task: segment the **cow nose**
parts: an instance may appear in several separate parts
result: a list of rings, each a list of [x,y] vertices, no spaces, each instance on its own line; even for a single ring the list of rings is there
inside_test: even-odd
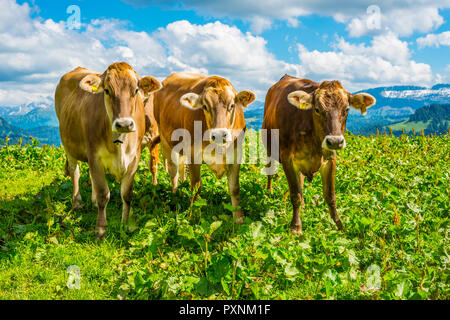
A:
[[[128,133],[136,131],[135,127],[135,123],[133,119],[129,118],[124,118],[120,119],[117,119],[114,121],[113,128],[116,131],[120,133]]]
[[[215,143],[224,143],[229,142],[232,140],[230,131],[227,129],[216,129],[211,131],[211,141]]]
[[[327,136],[325,139],[326,146],[328,149],[335,150],[339,150],[345,148],[346,144],[345,139],[342,135],[340,136]]]

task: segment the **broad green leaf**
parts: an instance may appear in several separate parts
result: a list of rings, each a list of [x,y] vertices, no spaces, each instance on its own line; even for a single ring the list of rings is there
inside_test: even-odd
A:
[[[211,235],[218,229],[219,229],[222,224],[222,221],[216,221],[212,223],[211,224],[209,230],[209,234]]]
[[[178,235],[186,238],[190,240],[195,238],[195,234],[193,229],[192,226],[185,224],[178,226]]]

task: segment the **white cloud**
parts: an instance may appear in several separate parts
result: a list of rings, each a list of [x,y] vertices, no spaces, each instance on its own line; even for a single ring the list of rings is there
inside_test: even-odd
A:
[[[160,28],[155,36],[163,41],[168,49],[171,61],[181,66],[185,64],[195,69],[201,70],[207,74],[216,74],[228,78],[238,90],[247,89],[255,90],[259,98],[263,98],[267,89],[285,73],[289,73],[299,76],[303,76],[303,71],[300,66],[277,60],[272,54],[267,51],[265,39],[248,33],[244,34],[236,27],[232,27],[218,22],[201,25],[195,25],[185,21],[178,21],[170,24],[165,28]]]
[[[407,44],[392,33],[375,36],[369,45],[356,45],[339,38],[333,51],[311,51],[298,44],[300,62],[288,63],[278,59],[268,51],[266,40],[249,32],[244,33],[236,27],[217,22],[197,26],[187,21],[177,21],[152,33],[130,31],[127,22],[112,19],[92,21],[83,27],[82,31],[67,30],[65,23],[30,17],[31,8],[27,4],[19,5],[12,0],[0,0],[0,83],[0,105],[14,105],[29,102],[47,101],[54,91],[60,76],[79,65],[101,72],[113,61],[128,61],[142,75],[153,75],[161,79],[176,71],[198,72],[204,74],[224,76],[230,80],[237,90],[249,89],[255,91],[259,100],[263,101],[266,90],[286,73],[300,77],[307,77],[316,81],[335,79],[343,80],[348,90],[358,90],[365,87],[402,83],[409,84],[428,84],[433,81],[433,74],[429,65],[413,61]],[[242,0],[242,6],[248,6],[251,1]],[[275,9],[273,3],[269,1],[268,5]],[[303,13],[299,9],[294,15]]]
[[[0,69],[0,80],[2,84],[0,94],[0,105],[12,105],[21,103],[46,101],[53,93],[59,79],[63,74],[78,66],[82,66],[101,72],[113,61],[127,61],[142,75],[153,75],[161,79],[176,71],[195,72],[225,76],[239,89],[253,89],[263,99],[266,89],[284,73],[302,75],[301,67],[280,61],[267,51],[265,39],[249,34],[244,34],[237,28],[217,22],[204,25],[193,25],[186,21],[178,21],[158,30],[153,34],[127,30],[127,23],[119,20],[95,20],[84,26],[81,32],[66,29],[65,22],[30,18],[30,9],[27,4],[19,5],[12,0],[0,0],[0,12],[2,19],[0,25]],[[21,22],[20,28],[14,28],[16,20]]]
[[[412,84],[427,85],[433,83],[434,77],[429,65],[416,62],[410,59],[410,54],[407,43],[400,40],[392,33],[384,35],[375,36],[369,45],[362,44],[358,45],[354,45],[349,43],[343,39],[339,39],[334,51],[321,52],[316,50],[310,51],[302,45],[298,46],[300,60],[308,76],[317,80],[325,80],[340,79],[349,90],[357,90],[361,88],[368,87],[399,84]]]
[[[426,33],[437,28],[442,25],[444,21],[442,16],[440,16],[437,6],[419,5],[413,5],[411,6],[396,8],[385,12],[380,6],[379,17],[376,12],[371,13],[352,18],[349,16],[343,18],[345,22],[349,21],[347,28],[351,37],[359,37],[367,34],[372,35],[380,34],[388,32],[393,32],[401,36],[409,36],[416,32]]]
[[[136,62],[137,72],[157,72],[161,70],[160,66],[164,57],[164,50],[157,42],[146,39],[144,34],[126,31],[121,23],[112,20],[94,21],[81,32],[70,30],[66,28],[65,22],[56,22],[52,20],[32,19],[30,15],[30,8],[27,4],[19,5],[14,0],[0,0],[0,61],[0,79],[2,86],[0,93],[0,105],[45,101],[52,95],[59,79],[63,74],[78,66],[83,66],[101,72],[112,62],[126,60]],[[107,37],[116,43],[112,46],[106,46],[100,41]],[[132,60],[136,54],[140,55],[141,59]]]
[[[420,0],[381,0],[377,1],[369,0],[356,1],[352,0],[337,1],[333,0],[273,0],[269,1],[253,0],[232,0],[222,1],[200,0],[186,0],[182,1],[168,0],[122,0],[125,2],[140,6],[151,5],[161,5],[175,9],[192,9],[202,14],[219,18],[224,17],[236,18],[250,23],[252,31],[265,31],[273,20],[285,20],[289,26],[297,27],[296,20],[300,17],[315,14],[322,16],[332,17],[338,22],[348,24],[347,28],[351,36],[357,37],[368,34],[378,34],[390,31],[402,36],[408,36],[416,32],[424,33],[435,29],[441,25],[444,21],[438,9],[450,8],[450,0]],[[373,29],[373,11],[367,9],[375,4],[380,11],[380,27]],[[260,27],[263,20],[265,27]]]
[[[446,31],[439,34],[428,34],[427,36],[423,37],[417,39],[417,42],[420,48],[429,47],[433,47],[433,46],[438,48],[441,46],[450,46],[450,31]]]

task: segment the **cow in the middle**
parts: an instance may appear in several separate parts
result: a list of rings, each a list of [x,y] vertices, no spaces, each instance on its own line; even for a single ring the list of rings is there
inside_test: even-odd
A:
[[[168,168],[173,184],[173,191],[177,191],[179,172],[179,163],[187,162],[190,170],[191,190],[198,189],[196,196],[201,188],[201,164],[206,162],[219,179],[226,173],[228,180],[228,187],[233,207],[240,207],[240,194],[239,179],[240,163],[237,140],[239,136],[244,134],[246,127],[243,109],[255,100],[255,93],[245,90],[239,93],[235,90],[229,81],[221,77],[215,76],[208,77],[203,75],[187,73],[174,73],[163,81],[163,89],[154,94],[154,113],[159,129],[163,153],[168,162]],[[182,140],[186,144],[180,152],[179,147],[181,138],[178,133],[177,128],[186,133],[191,138]],[[234,222],[243,223],[243,210],[239,209],[233,213]],[[230,150],[233,155],[234,161],[224,160],[226,154],[230,155]],[[212,155],[214,159],[221,156],[223,161],[215,161],[207,155]],[[211,153],[205,152],[212,149],[216,150]]]

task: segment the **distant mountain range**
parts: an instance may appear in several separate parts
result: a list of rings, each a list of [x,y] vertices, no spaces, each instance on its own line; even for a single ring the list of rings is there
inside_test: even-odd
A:
[[[27,104],[16,107],[0,107],[0,116],[11,124],[11,125],[19,127],[23,129],[31,129],[44,126],[58,127],[58,120],[55,111],[53,103],[47,104],[42,103],[38,104],[32,103]]]
[[[449,125],[449,108],[431,107],[420,112],[421,121],[415,121],[413,116],[418,109],[432,105],[450,105],[450,84],[439,84],[430,88],[414,86],[397,86],[373,88],[361,91],[371,94],[377,99],[377,104],[369,109],[367,115],[363,116],[356,110],[351,110],[347,123],[347,129],[354,134],[370,135],[376,133],[377,128],[381,131],[392,127],[394,131],[401,132],[403,127],[407,131],[413,128],[418,132],[423,129],[433,133],[435,128],[439,130]],[[60,146],[61,142],[59,134],[58,121],[54,109],[53,101],[50,97],[46,103],[31,103],[18,106],[0,106],[0,141],[4,140],[7,135],[10,139],[9,143],[17,143],[20,138],[25,143],[30,141],[30,135],[44,144]],[[264,108],[264,102],[257,101],[244,110],[248,128],[260,129],[262,125]],[[435,118],[437,111],[440,119]],[[436,112],[429,110],[439,108]],[[443,122],[443,118],[448,119]]]
[[[7,135],[10,139],[9,144],[17,143],[20,138],[22,139],[23,143],[29,143],[31,136],[38,140],[43,144],[55,145],[59,146],[61,142],[59,134],[58,122],[53,103],[49,104],[42,103],[38,104],[32,103],[14,107],[0,107],[0,140],[4,140]]]

